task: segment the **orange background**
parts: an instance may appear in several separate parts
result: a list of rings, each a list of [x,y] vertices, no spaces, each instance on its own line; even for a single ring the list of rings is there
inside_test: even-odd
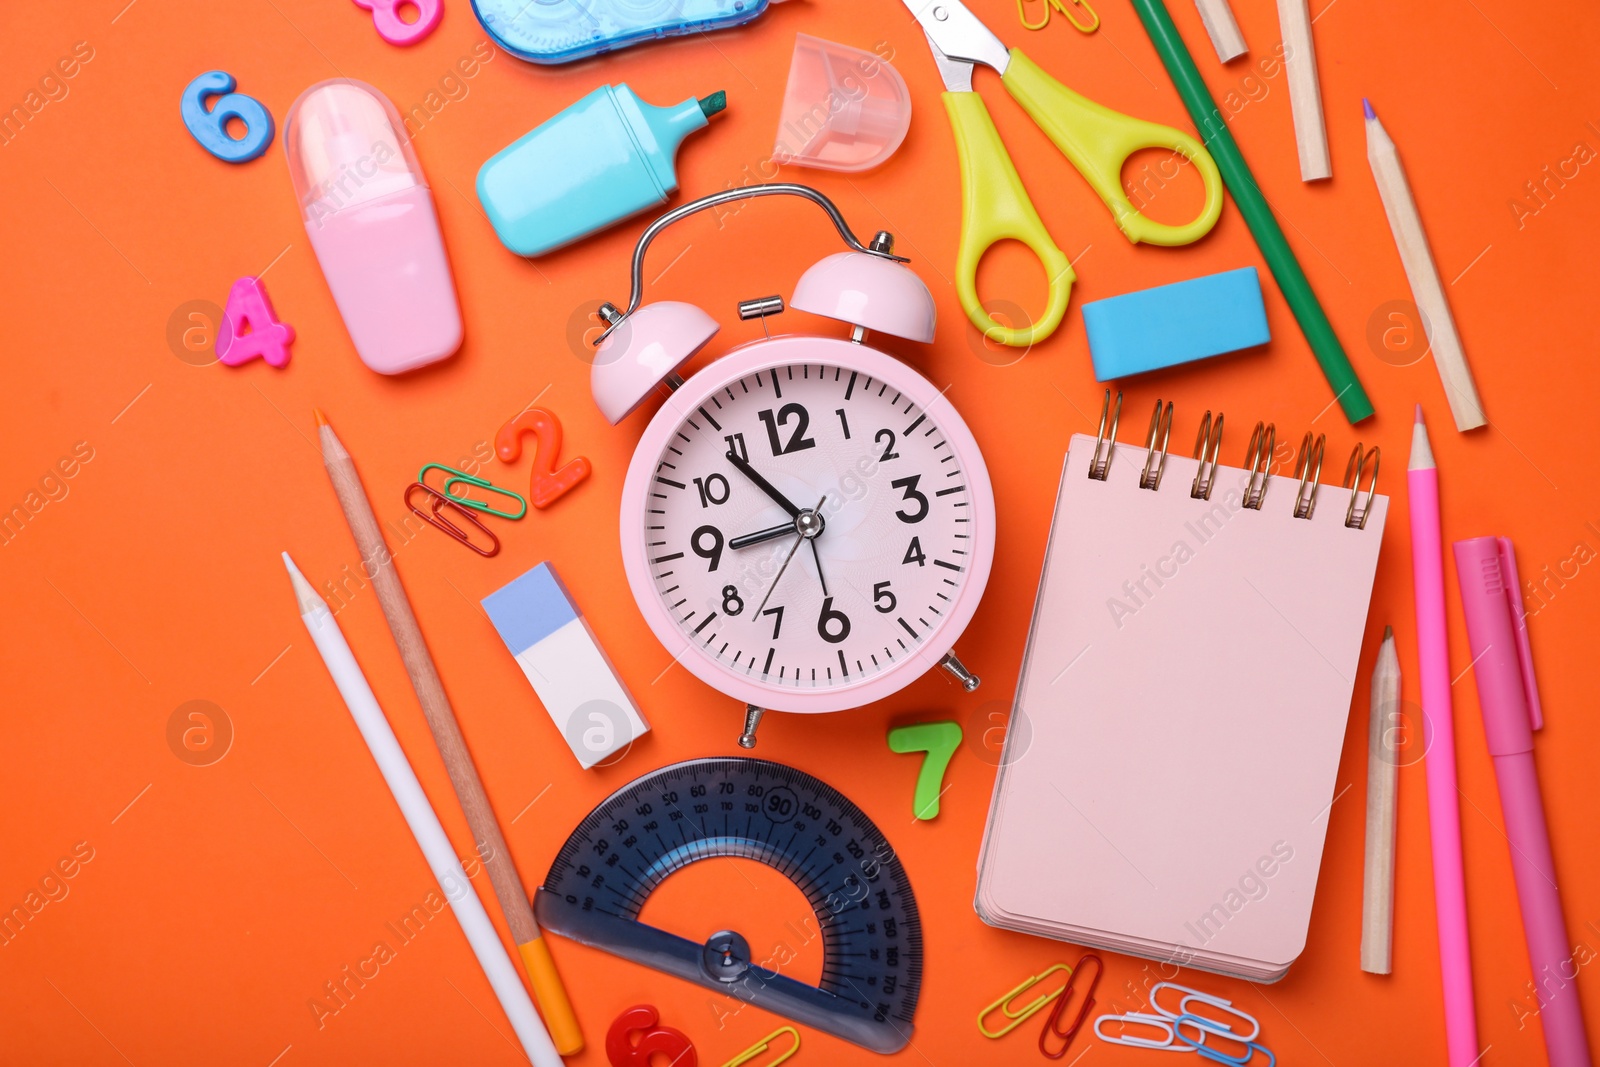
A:
[[[994,767],[979,738],[1010,701],[1064,446],[1100,407],[1078,314],[1025,358],[987,351],[960,314],[950,277],[958,235],[958,172],[933,65],[900,6],[795,0],[743,28],[546,70],[499,53],[434,113],[415,138],[443,221],[468,330],[460,355],[436,369],[388,380],[359,364],[310,250],[285,175],[280,124],[306,85],[343,74],[372,81],[405,110],[427,98],[485,36],[463,1],[414,49],[388,47],[343,0],[90,0],[18,6],[0,37],[0,103],[9,109],[82,40],[94,55],[1,151],[6,386],[0,399],[0,506],[55,496],[0,548],[5,726],[0,794],[0,907],[19,905],[80,841],[93,856],[0,952],[0,1060],[22,1063],[515,1063],[523,1058],[454,920],[432,924],[321,1025],[309,1004],[433,889],[428,870],[302,627],[278,554],[286,548],[319,587],[358,559],[313,445],[312,405],[322,407],[354,453],[381,519],[402,517],[401,490],[424,461],[462,461],[535,397],[555,412],[596,475],[549,511],[498,529],[506,550],[485,562],[430,531],[391,546],[526,884],[534,886],[574,824],[613,788],[677,759],[734,752],[741,709],[675,668],[644,626],[620,572],[616,517],[623,472],[647,413],[610,428],[594,409],[568,323],[595,299],[623,300],[638,220],[534,263],[506,252],[479,211],[472,184],[483,159],[599,84],[624,81],[658,104],[727,88],[730,109],[683,148],[680,201],[749,179],[768,156],[795,32],[891,51],[917,106],[910,136],[890,164],[861,176],[784,169],[834,196],[859,233],[889,228],[940,302],[935,344],[882,343],[948,389],[982,445],[995,482],[1001,532],[989,594],[959,652],[987,683],[971,697],[935,675],[870,708],[819,718],[772,716],[756,753],[819,774],[875,818],[908,866],[926,926],[925,980],[910,1063],[1031,1062],[1036,1025],[989,1043],[973,1029],[979,1006],[1076,948],[985,927],[971,911],[975,862]],[[1410,702],[1418,692],[1403,477],[1413,402],[1424,403],[1441,465],[1446,536],[1513,535],[1524,577],[1546,583],[1531,624],[1548,722],[1537,751],[1571,938],[1591,961],[1600,945],[1593,639],[1600,626],[1593,235],[1600,230],[1600,174],[1591,161],[1535,202],[1524,185],[1600,141],[1599,15],[1581,3],[1501,7],[1318,0],[1315,32],[1336,177],[1313,187],[1299,182],[1285,79],[1255,69],[1280,38],[1273,3],[1235,0],[1251,56],[1220,66],[1191,4],[1172,10],[1379,410],[1358,432],[1343,421],[1275,287],[1264,285],[1274,341],[1264,350],[1128,382],[1124,441],[1137,438],[1156,395],[1177,401],[1175,445],[1185,450],[1206,407],[1228,412],[1227,461],[1238,463],[1251,422],[1271,419],[1292,445],[1306,426],[1328,434],[1335,469],[1358,438],[1384,447],[1381,488],[1395,495],[1367,632],[1368,668],[1385,622],[1396,626]],[[1187,976],[1257,1014],[1280,1063],[1443,1062],[1443,1032],[1422,764],[1401,770],[1395,973],[1375,978],[1358,970],[1368,676],[1358,679],[1308,947],[1281,985]],[[581,772],[476,604],[481,597],[544,559],[554,561],[655,727],[617,766]],[[1447,567],[1472,946],[1484,1064],[1542,1063],[1524,942],[1450,563]],[[1262,261],[1231,202],[1212,235],[1188,251],[1129,246],[1088,188],[986,73],[978,82],[1044,219],[1080,273],[1073,303]],[[652,250],[650,298],[699,302],[727,324],[719,344],[760,335],[732,315],[735,300],[781,292],[838,241],[805,206],[770,200],[675,227]],[[1387,304],[1410,295],[1364,158],[1361,95],[1371,96],[1402,151],[1492,424],[1467,436],[1454,432],[1431,359],[1401,333],[1382,340]],[[1122,111],[1190,128],[1181,104],[1129,6],[1102,0],[1100,32],[1021,31],[1009,0],[972,0],[975,11],[1065,82]],[[557,938],[552,940],[597,1064],[609,1021],[631,1003],[650,1001],[716,1065],[782,1021]],[[732,925],[762,951],[807,913],[797,890],[751,865],[715,860],[673,878],[645,916],[695,938]],[[225,368],[168,345],[169,318],[189,300],[223,301],[234,278],[262,272],[279,315],[299,332],[290,366]],[[370,588],[360,590],[338,618],[463,856],[471,841]],[[179,121],[178,97],[190,78],[220,67],[276,116],[281,136],[260,160],[232,167],[202,152]],[[888,723],[951,716],[969,729],[936,822],[913,824],[910,799],[919,761],[886,751]],[[176,758],[167,723],[195,699],[219,705],[234,735],[223,758],[201,767]],[[984,293],[1039,308],[1044,290],[1027,261],[1004,250],[984,270]],[[1111,955],[1100,1006],[1135,1007],[1143,963]],[[807,1030],[798,1063],[877,1062],[873,1055]],[[1156,1061],[1082,1037],[1072,1055],[1091,1064]],[[93,456],[61,484],[46,478],[80,441]],[[838,333],[838,325],[789,312],[775,327]],[[1600,1031],[1600,978],[1583,976],[1591,1031]],[[526,486],[526,461],[487,469],[502,484]],[[794,972],[813,979],[821,962],[812,942]],[[1150,210],[1176,218],[1190,189]]]

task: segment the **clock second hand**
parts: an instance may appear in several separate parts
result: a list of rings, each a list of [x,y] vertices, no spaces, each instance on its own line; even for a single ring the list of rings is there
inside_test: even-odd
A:
[[[793,556],[803,541],[812,540],[815,536],[814,532],[810,535],[797,528],[795,540],[784,559],[778,572],[757,609],[751,616],[752,620],[759,618]],[[797,527],[802,520],[802,515],[818,513],[826,497],[825,493],[811,513],[801,513],[796,520]]]

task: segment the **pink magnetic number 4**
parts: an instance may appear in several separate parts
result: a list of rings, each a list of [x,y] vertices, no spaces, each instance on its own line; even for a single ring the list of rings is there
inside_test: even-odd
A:
[[[352,0],[357,6],[371,12],[375,28],[384,41],[397,46],[405,46],[417,43],[429,35],[438,25],[442,16],[442,0]],[[416,11],[416,20],[408,23],[401,18],[400,11],[406,8]]]
[[[508,421],[498,432],[495,439],[496,452],[503,462],[512,463],[520,457],[522,449],[521,439],[524,434],[534,434],[537,450],[528,499],[535,508],[545,508],[589,476],[592,469],[589,459],[578,456],[557,470],[556,465],[562,442],[562,427],[552,413],[540,408],[529,408]]]
[[[217,359],[227,365],[236,367],[258,356],[274,367],[283,368],[290,360],[289,347],[295,337],[294,328],[277,320],[265,290],[257,278],[248,276],[239,279],[231,286],[224,312],[226,329],[222,331],[217,344]]]

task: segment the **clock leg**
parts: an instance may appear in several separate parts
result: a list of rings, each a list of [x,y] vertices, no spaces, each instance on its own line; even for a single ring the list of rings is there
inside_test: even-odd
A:
[[[743,732],[738,739],[739,746],[746,749],[753,749],[756,744],[756,731],[765,712],[763,708],[753,705],[747,705]]]
[[[978,688],[981,683],[981,679],[969,671],[960,660],[952,649],[940,660],[939,665],[949,672],[960,683],[966,692],[971,692]]]

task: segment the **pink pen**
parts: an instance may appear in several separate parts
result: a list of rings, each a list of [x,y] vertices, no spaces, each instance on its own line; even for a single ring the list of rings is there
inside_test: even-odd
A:
[[[1419,404],[1407,477],[1425,740],[1424,753],[1441,970],[1443,989],[1449,1067],[1469,1067],[1479,1060],[1470,962],[1457,785],[1450,670],[1447,639],[1437,471]]]
[[[285,144],[291,177],[311,243],[359,357],[374,371],[399,374],[451,356],[461,344],[462,324],[453,281],[431,195],[400,117],[390,101],[371,85],[351,79],[335,79],[311,86],[292,104],[286,124]]]
[[[1589,1067],[1591,1060],[1575,980],[1578,968],[1567,936],[1533,753],[1533,734],[1543,723],[1512,543],[1506,538],[1482,537],[1454,542],[1454,550],[1480,704],[1489,751],[1493,759],[1540,1012],[1551,1067]]]

